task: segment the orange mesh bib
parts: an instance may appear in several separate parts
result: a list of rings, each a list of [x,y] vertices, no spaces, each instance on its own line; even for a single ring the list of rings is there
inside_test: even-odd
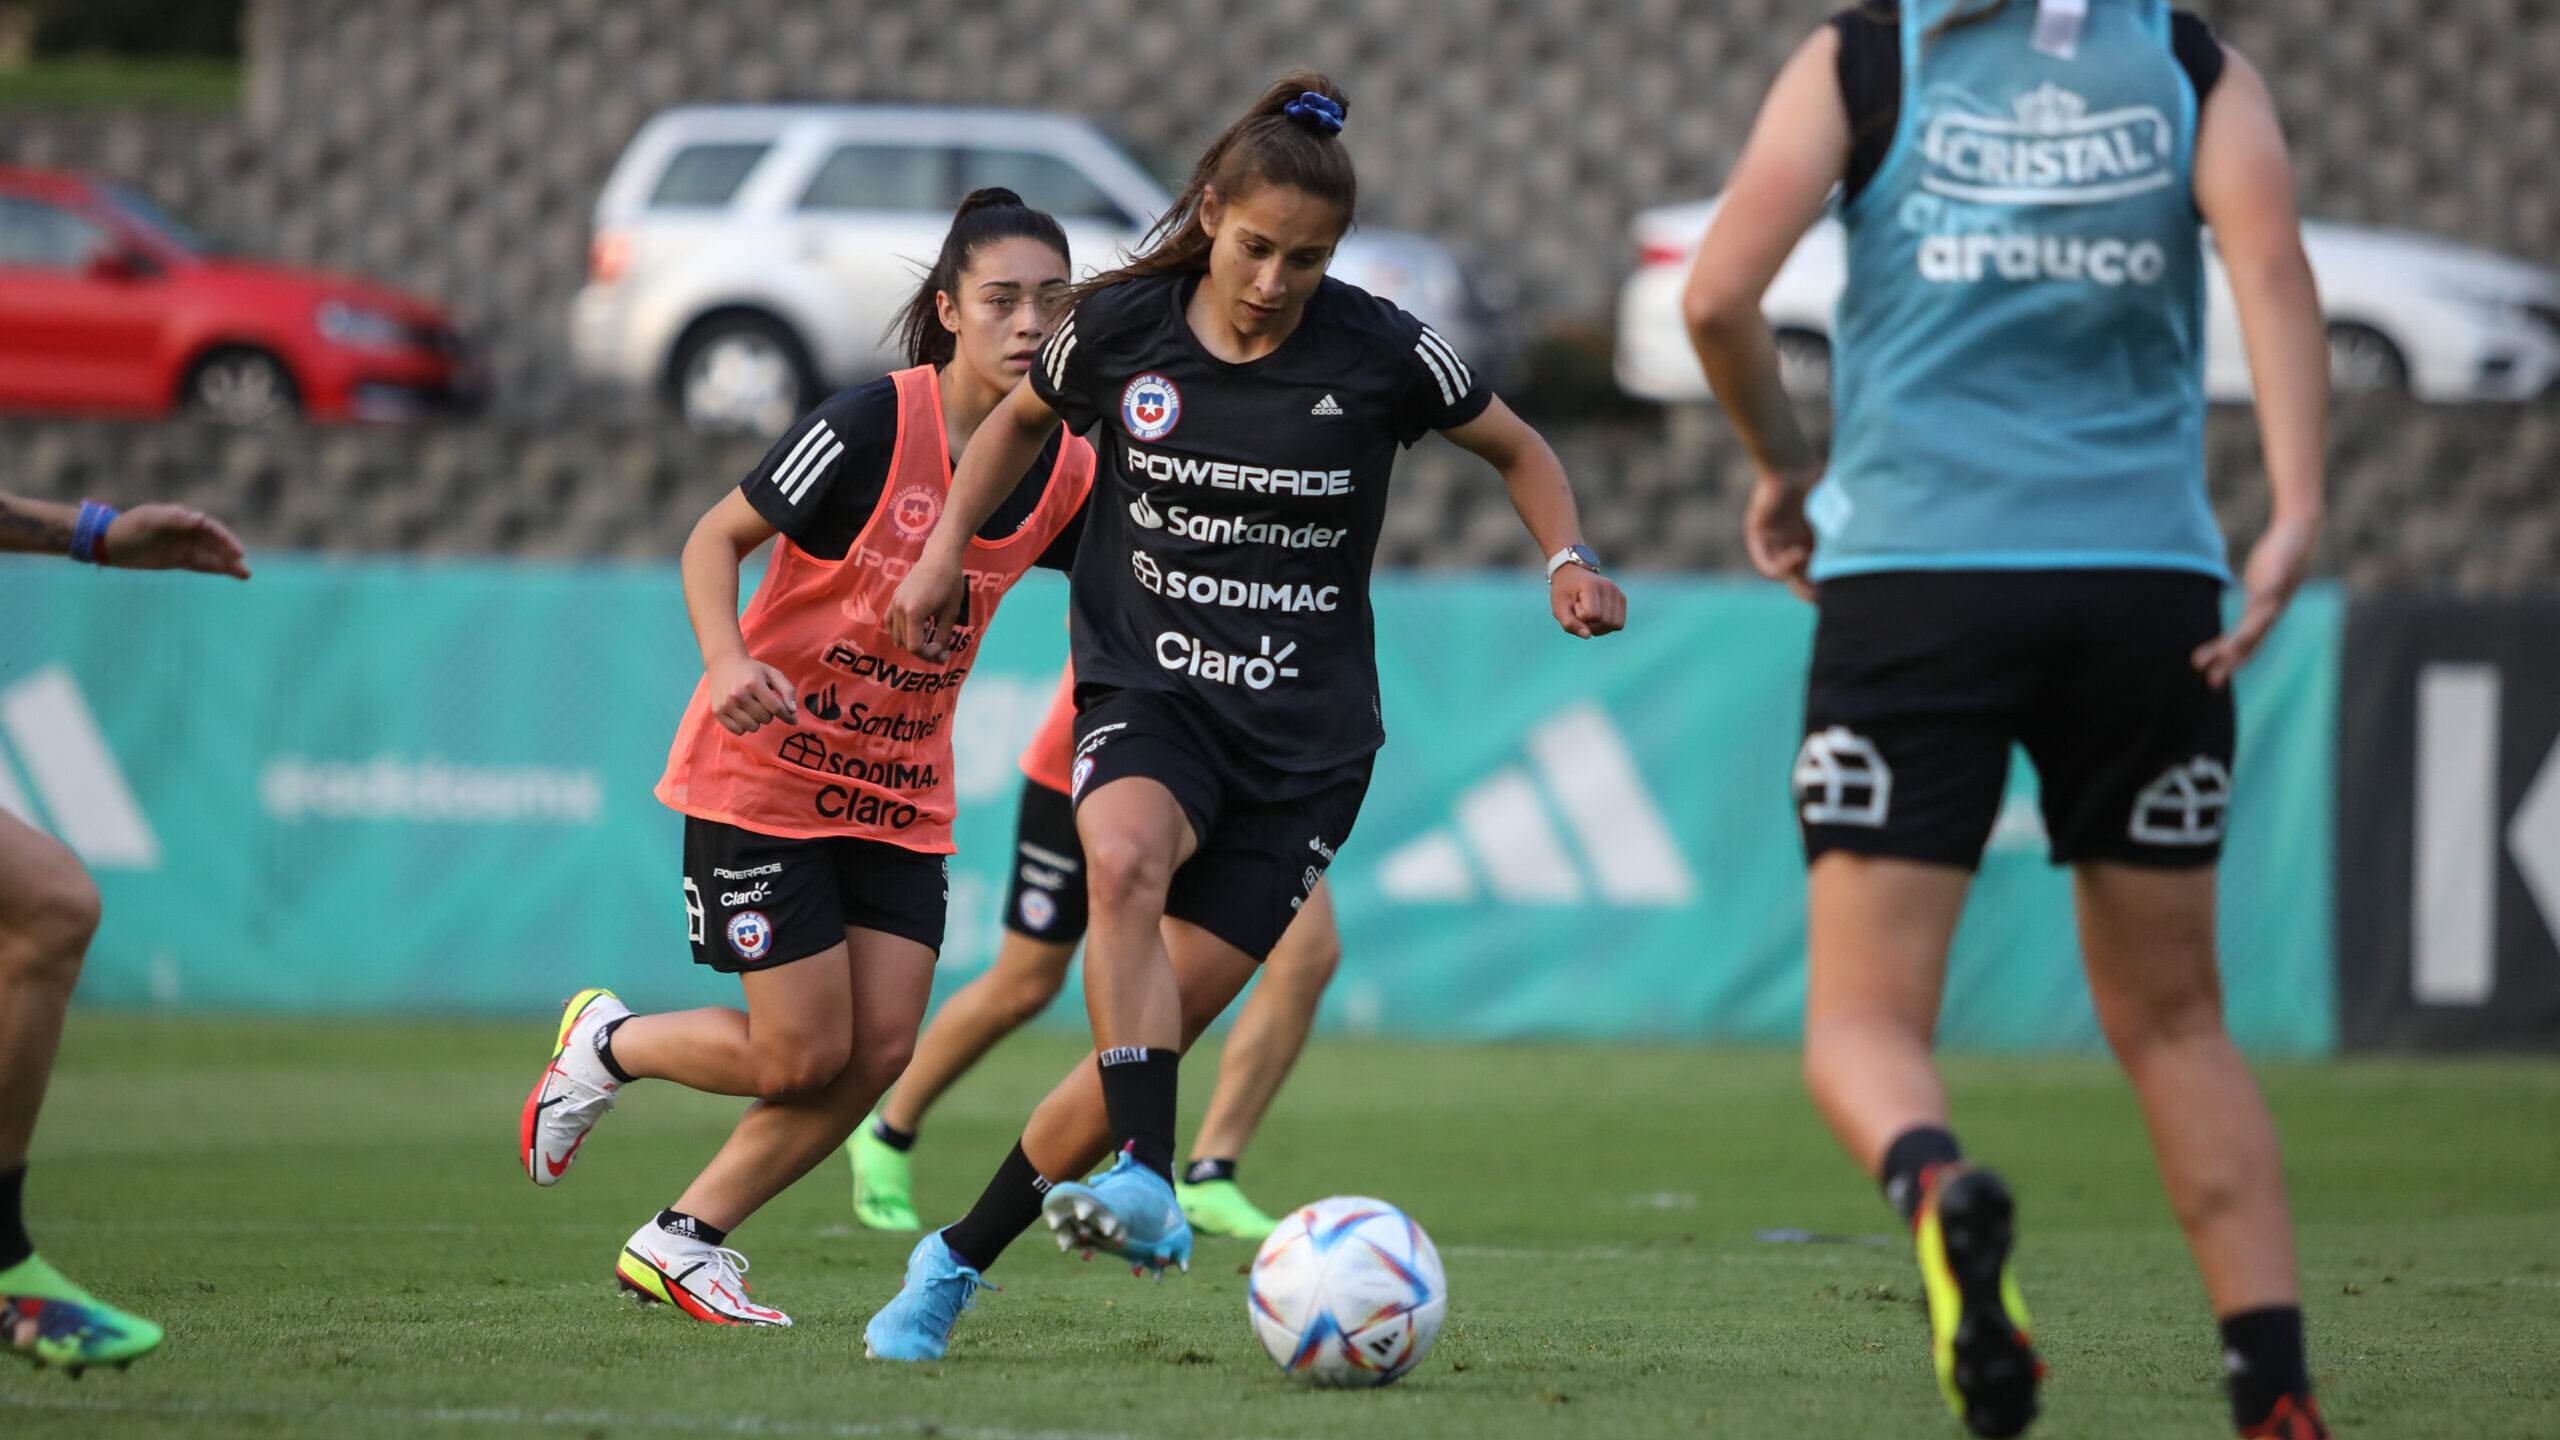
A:
[[[1023,773],[1035,782],[1064,794],[1071,790],[1070,772],[1075,736],[1074,672],[1071,662],[1062,675],[1056,694],[1037,731],[1018,762]]]
[[[730,734],[711,713],[707,677],[698,684],[677,731],[656,796],[684,814],[778,837],[867,837],[929,854],[953,851],[952,715],[982,634],[1003,597],[1073,518],[1091,487],[1095,455],[1081,439],[1065,434],[1042,500],[1016,532],[1000,541],[972,537],[965,556],[968,612],[945,662],[925,661],[894,645],[880,618],[941,517],[951,471],[934,368],[897,371],[897,435],[889,471],[873,515],[840,561],[819,560],[780,536],[760,589],[740,621],[749,654],[786,675],[800,706],[796,722],[773,722],[744,737]]]

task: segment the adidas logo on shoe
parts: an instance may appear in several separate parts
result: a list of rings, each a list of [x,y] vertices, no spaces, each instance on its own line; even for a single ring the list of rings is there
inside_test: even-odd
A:
[[[1346,413],[1329,392],[1311,408],[1310,414],[1316,416],[1339,416]]]

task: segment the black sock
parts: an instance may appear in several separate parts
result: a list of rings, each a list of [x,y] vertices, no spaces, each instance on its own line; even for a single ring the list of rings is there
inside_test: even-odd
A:
[[[2307,1396],[2311,1388],[2306,1362],[2302,1314],[2298,1306],[2260,1308],[2222,1319],[2220,1329],[2233,1416],[2237,1426],[2243,1429],[2266,1421],[2279,1398],[2288,1394]]]
[[[941,1233],[947,1248],[963,1263],[984,1273],[1015,1239],[1039,1219],[1042,1202],[1051,1185],[1032,1164],[1018,1142],[969,1212]]]
[[[903,1153],[911,1150],[917,1138],[917,1133],[913,1131],[900,1131],[888,1123],[884,1116],[875,1116],[871,1123],[871,1131],[874,1137],[893,1150]]]
[[[594,1045],[594,1053],[607,1070],[620,1083],[631,1083],[634,1077],[623,1070],[614,1057],[611,1046],[614,1032],[633,1016],[624,1015],[609,1022],[599,1029]]]
[[[0,1172],[0,1271],[19,1264],[35,1252],[23,1224],[23,1191],[27,1167],[22,1163],[13,1168]]]
[[[1185,1184],[1197,1185],[1220,1181],[1234,1181],[1237,1171],[1237,1161],[1230,1159],[1202,1159],[1193,1160],[1186,1169],[1183,1178]]]
[[[1114,1150],[1127,1150],[1137,1162],[1171,1183],[1175,1140],[1179,1051],[1150,1047],[1117,1047],[1100,1052],[1100,1074],[1110,1121]]]
[[[669,1209],[660,1211],[656,1222],[659,1228],[671,1234],[693,1238],[715,1246],[723,1244],[729,1232],[692,1216]]]
[[[1886,1199],[1907,1224],[1913,1220],[1921,1200],[1921,1174],[1929,1165],[1960,1160],[1963,1154],[1954,1136],[1946,1129],[1924,1126],[1905,1131],[1890,1144],[1883,1160],[1880,1182]]]

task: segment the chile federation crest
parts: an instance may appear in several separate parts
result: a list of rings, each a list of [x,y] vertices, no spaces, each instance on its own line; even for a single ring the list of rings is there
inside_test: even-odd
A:
[[[1180,417],[1182,399],[1177,388],[1165,375],[1149,372],[1132,379],[1124,389],[1122,399],[1123,425],[1133,438],[1142,441],[1159,440],[1174,429]]]

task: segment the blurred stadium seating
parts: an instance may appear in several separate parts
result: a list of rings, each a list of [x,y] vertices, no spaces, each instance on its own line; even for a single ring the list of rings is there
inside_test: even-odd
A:
[[[0,157],[115,171],[254,253],[374,274],[453,305],[492,345],[502,425],[465,431],[250,436],[9,422],[0,485],[37,493],[186,493],[238,516],[261,546],[664,556],[705,501],[753,457],[625,417],[594,427],[566,378],[567,305],[584,272],[589,208],[620,147],[647,116],[675,102],[819,98],[1027,104],[1101,115],[1141,145],[1188,153],[1283,64],[1326,67],[1349,86],[1367,216],[1469,246],[1516,277],[1529,321],[1602,316],[1626,267],[1625,224],[1635,208],[1714,190],[1777,63],[1835,0],[1438,0],[1434,3],[960,0],[938,7],[844,0],[533,0],[385,6],[357,0],[251,0],[245,113],[235,117],[12,115],[0,129]],[[2298,144],[2306,209],[2328,217],[2424,230],[2549,263],[2560,252],[2560,111],[2538,99],[2560,67],[2560,7],[2534,0],[2368,0],[2352,7],[2259,7],[2209,0],[2202,7],[2272,76]],[[2509,413],[2370,407],[2341,415],[2333,448],[2339,467],[2327,570],[2364,582],[2508,589],[2548,580],[2560,562],[2560,524],[2537,499],[2560,471],[2560,418],[2549,401]],[[1595,545],[1636,565],[1737,565],[1742,463],[1719,425],[1677,412],[1663,421],[1589,424],[1555,434],[1588,497]],[[1523,545],[1494,485],[1437,445],[1404,470],[1383,559],[1441,567],[1509,563]],[[2260,499],[2249,420],[2234,412],[2214,420],[2216,487],[2244,532]]]

